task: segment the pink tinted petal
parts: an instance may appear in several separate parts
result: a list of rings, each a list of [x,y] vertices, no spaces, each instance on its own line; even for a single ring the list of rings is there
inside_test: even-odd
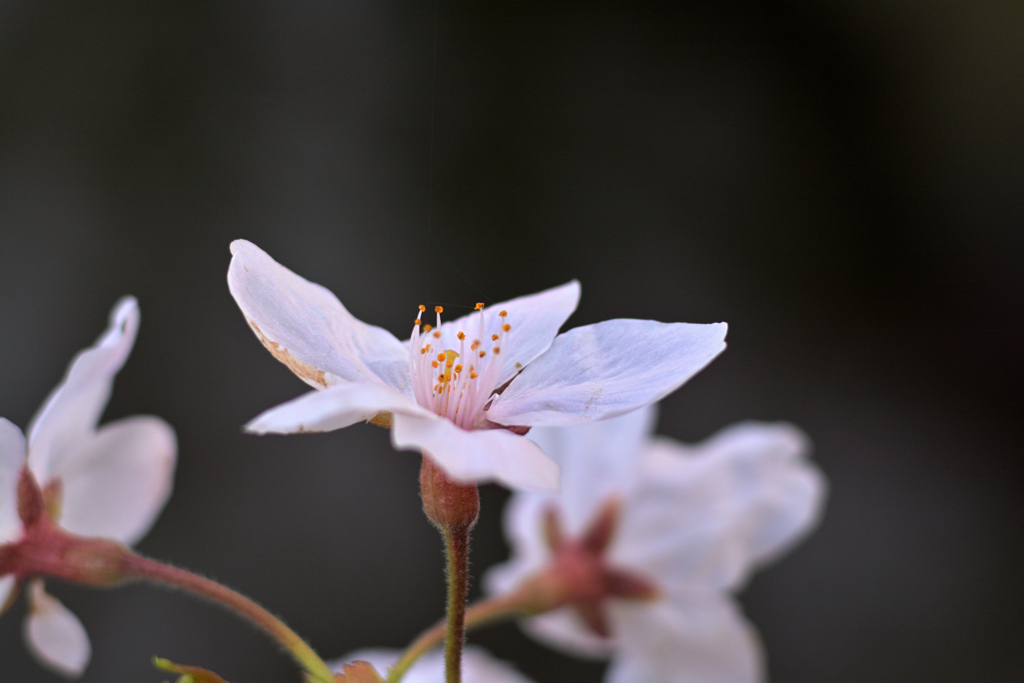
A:
[[[780,553],[808,533],[818,521],[825,493],[825,481],[816,468],[803,458],[809,446],[803,434],[789,424],[744,423],[723,431],[704,444],[689,448],[668,439],[657,439],[646,448],[643,484],[624,508],[621,531],[611,549],[611,558],[620,564],[644,569],[662,585],[679,589],[696,586],[711,589],[737,588],[755,566]]]
[[[87,634],[80,621],[59,601],[45,592],[41,581],[35,580],[29,584],[30,610],[24,625],[24,636],[28,648],[41,663],[57,673],[69,678],[76,678],[84,672],[91,656],[91,648]]]
[[[757,683],[764,680],[763,654],[756,634],[729,598],[709,593],[672,596],[650,602],[610,600],[609,609],[620,646],[605,679],[607,683]]]
[[[393,446],[402,450],[426,451],[449,474],[456,479],[481,482],[496,481],[517,489],[555,489],[558,485],[559,473],[558,466],[542,452],[537,445],[525,438],[502,429],[466,431],[456,426],[451,422],[424,410],[421,414],[394,414],[391,434]]]
[[[136,300],[131,297],[126,297],[116,304],[111,314],[109,327],[93,346],[82,351],[73,359],[63,380],[51,394],[29,427],[29,465],[40,482],[48,481],[63,459],[73,451],[80,441],[93,431],[109,399],[114,378],[125,362],[134,343],[139,323],[139,312]]]
[[[510,664],[495,658],[482,648],[471,645],[464,647],[463,655],[462,678],[463,683],[531,683],[531,680],[520,673]],[[410,669],[403,678],[403,683],[445,683],[444,654],[443,650],[434,650],[423,655]],[[330,664],[333,671],[341,671],[342,665],[356,661],[368,661],[381,675],[386,675],[387,669],[396,662],[401,654],[400,650],[381,648],[373,648],[353,652]]]
[[[232,260],[228,272],[229,289],[254,333],[275,357],[311,386],[322,388],[340,382],[379,382],[409,393],[408,353],[403,344],[387,331],[360,321],[350,314],[333,293],[321,286],[306,280],[279,264],[257,246],[245,240],[237,240],[231,243]]]
[[[17,487],[21,471],[25,464],[25,454],[26,444],[24,436],[19,428],[4,418],[0,418],[0,545],[16,540],[22,535],[22,526],[17,509]],[[0,606],[4,604],[5,597],[0,595]]]
[[[258,434],[285,434],[307,432],[323,432],[339,429],[361,421],[369,420],[381,412],[408,412],[412,414],[434,415],[416,405],[411,398],[392,388],[379,383],[342,383],[321,391],[313,391],[268,410],[256,417],[245,426],[246,430]]]
[[[502,371],[497,381],[499,387],[513,377],[524,367],[549,348],[561,327],[577,307],[580,296],[580,284],[575,280],[561,286],[504,302],[487,306],[484,310],[485,350],[490,344],[490,334],[498,332],[503,322],[512,326],[502,350],[504,357]],[[479,337],[480,313],[473,313],[449,323],[442,323],[442,335],[447,348],[459,349],[456,339],[457,332],[462,331],[472,340]],[[500,316],[502,310],[508,314],[503,321]],[[425,322],[430,322],[429,315]]]
[[[613,496],[623,498],[635,487],[641,470],[643,446],[650,436],[657,419],[656,406],[647,406],[638,410],[607,420],[583,424],[570,428],[540,427],[531,429],[527,437],[536,442],[562,469],[559,505],[567,533],[579,535],[599,508]]]
[[[618,319],[577,328],[558,336],[547,351],[527,366],[495,401],[486,414],[491,421],[507,425],[563,426],[614,417],[657,401],[676,389],[702,369],[725,349],[726,323],[706,325]]]
[[[61,481],[63,494],[59,524],[67,530],[83,536],[103,536],[131,545],[145,535],[170,496],[177,449],[174,431],[164,420],[150,416],[135,416],[105,425],[68,458],[54,475]]]

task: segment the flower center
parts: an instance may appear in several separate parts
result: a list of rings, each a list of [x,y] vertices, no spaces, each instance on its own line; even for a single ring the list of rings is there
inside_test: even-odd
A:
[[[438,326],[424,325],[422,319],[427,307],[420,305],[410,340],[410,371],[414,396],[418,404],[466,429],[478,428],[477,420],[482,418],[483,409],[497,387],[503,363],[502,348],[512,327],[506,322],[507,312],[503,310],[498,314],[499,325],[497,330],[485,330],[484,303],[477,303],[476,307],[478,322],[477,336],[467,344],[467,335],[460,329],[452,337],[453,327],[442,328],[441,321],[442,306],[435,307]],[[470,328],[474,321],[469,318]]]

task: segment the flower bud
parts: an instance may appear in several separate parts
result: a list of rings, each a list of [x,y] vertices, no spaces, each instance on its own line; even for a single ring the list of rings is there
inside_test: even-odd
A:
[[[424,451],[420,475],[421,493],[425,513],[430,520],[442,530],[452,531],[467,530],[473,526],[478,518],[480,506],[478,487],[475,483],[460,482],[451,478]]]

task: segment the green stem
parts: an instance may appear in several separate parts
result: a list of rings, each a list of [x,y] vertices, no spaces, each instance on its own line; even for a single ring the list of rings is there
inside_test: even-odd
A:
[[[482,601],[465,610],[464,629],[469,630],[500,621],[525,615],[535,612],[534,606],[535,600],[532,591],[520,590],[509,594]],[[424,654],[445,640],[448,629],[446,620],[437,623],[418,637],[405,651],[388,672],[387,683],[399,683],[415,662]]]
[[[465,618],[468,589],[469,559],[468,554],[469,528],[445,529],[444,534],[447,549],[448,589],[447,623],[445,641],[445,667],[446,683],[461,683],[461,668],[462,650],[465,637]]]
[[[130,553],[124,560],[124,570],[127,577],[174,586],[211,599],[239,613],[280,643],[302,667],[314,681],[321,683],[333,683],[334,677],[329,668],[306,642],[279,619],[250,599],[214,581],[181,569]]]

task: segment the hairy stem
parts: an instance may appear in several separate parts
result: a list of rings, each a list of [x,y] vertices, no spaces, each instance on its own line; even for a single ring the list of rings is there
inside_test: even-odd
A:
[[[444,535],[447,549],[448,600],[445,645],[445,659],[446,683],[461,683],[461,668],[462,652],[465,635],[465,617],[468,592],[469,558],[468,554],[469,532],[468,527],[451,530],[444,530]]]
[[[518,591],[476,603],[465,610],[464,630],[469,630],[504,620],[526,615],[532,613],[535,600],[531,591]],[[387,683],[399,683],[411,667],[421,656],[445,640],[448,630],[447,620],[439,622],[423,633],[404,651],[402,655],[388,671]]]
[[[279,619],[250,599],[214,581],[181,569],[130,553],[124,560],[124,570],[127,578],[139,579],[176,587],[211,599],[233,610],[250,621],[280,643],[310,676],[312,680],[321,683],[332,683],[334,678],[329,668],[306,642]]]

